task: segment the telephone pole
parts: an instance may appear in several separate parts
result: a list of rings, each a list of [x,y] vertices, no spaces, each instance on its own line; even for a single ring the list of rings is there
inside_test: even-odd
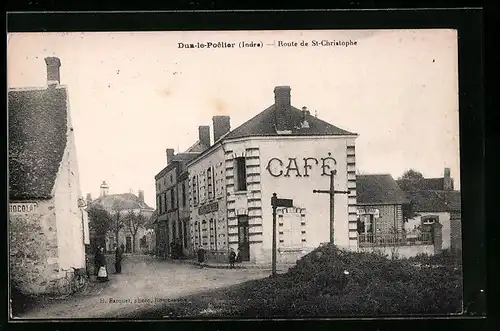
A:
[[[336,170],[334,170],[330,172],[330,189],[328,190],[313,190],[313,193],[322,193],[329,194],[330,198],[330,243],[334,245],[334,200],[335,194],[349,194],[350,192],[349,190],[345,191],[336,191],[334,188],[334,177],[336,173]]]

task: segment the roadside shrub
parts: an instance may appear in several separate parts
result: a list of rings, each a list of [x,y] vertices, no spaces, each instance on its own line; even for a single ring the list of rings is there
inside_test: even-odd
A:
[[[332,245],[325,245],[302,257],[288,273],[267,279],[245,283],[227,295],[235,300],[237,309],[233,309],[232,314],[251,317],[287,317],[361,315],[373,316],[384,315],[442,314],[455,313],[461,311],[462,289],[462,271],[457,259],[445,253],[434,257],[421,256],[411,259],[389,259],[377,253],[362,253],[343,251]],[[423,265],[431,265],[432,267],[415,266],[418,260]]]

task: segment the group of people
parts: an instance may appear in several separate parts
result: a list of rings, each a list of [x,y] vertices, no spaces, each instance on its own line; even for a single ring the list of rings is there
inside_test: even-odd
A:
[[[95,275],[98,281],[104,282],[109,280],[108,276],[107,263],[106,258],[104,254],[104,247],[99,246],[96,251],[94,264],[95,268]],[[115,243],[115,273],[120,274],[122,270],[121,265],[123,258],[123,254],[125,248],[123,244],[118,247]]]
[[[235,252],[233,248],[231,248],[228,256],[230,267],[231,269],[235,267],[235,263],[237,262],[241,262],[241,252],[239,247],[237,252]],[[201,267],[203,267],[203,263],[205,262],[205,249],[200,245],[197,251],[197,255],[198,261]]]

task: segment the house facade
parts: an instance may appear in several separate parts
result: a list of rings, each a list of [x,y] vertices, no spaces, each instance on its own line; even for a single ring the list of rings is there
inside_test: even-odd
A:
[[[270,263],[272,252],[272,215],[271,198],[274,192],[280,198],[293,199],[293,206],[289,208],[280,207],[277,211],[278,225],[278,262],[293,261],[321,244],[329,241],[329,197],[314,194],[312,190],[329,188],[330,171],[336,171],[335,180],[337,190],[351,190],[350,195],[338,195],[335,200],[335,224],[334,233],[336,243],[339,247],[357,250],[355,147],[356,134],[341,129],[310,115],[305,107],[301,110],[291,106],[291,89],[287,86],[277,86],[274,91],[274,104],[230,132],[229,118],[225,116],[214,117],[214,144],[188,164],[191,215],[190,219],[191,241],[194,247],[204,246],[209,258],[226,260],[229,248],[240,249],[243,260],[259,263]]]
[[[9,230],[10,276],[11,286],[23,293],[32,295],[48,293],[55,291],[54,285],[58,279],[66,276],[66,271],[72,268],[84,270],[86,266],[85,259],[85,245],[89,244],[88,218],[84,208],[84,201],[81,195],[74,132],[71,120],[69,104],[69,94],[66,86],[60,84],[60,60],[54,56],[45,59],[47,70],[47,87],[39,88],[8,89],[9,136]]]
[[[125,248],[125,253],[153,253],[156,246],[152,219],[154,209],[148,206],[144,201],[144,191],[139,190],[137,196],[132,193],[109,194],[109,186],[104,180],[100,187],[100,195],[97,199],[93,200],[87,194],[88,200],[87,205],[90,207],[95,206],[99,206],[106,210],[110,215],[112,224],[110,229],[107,233],[105,239],[105,250],[112,253],[117,242],[119,246],[123,244]],[[131,212],[144,217],[145,221],[137,228],[137,232],[134,237],[133,229],[126,223],[126,215]]]
[[[184,153],[177,153],[172,149],[166,149],[167,162],[167,166],[158,173],[155,177],[157,217],[155,221],[156,245],[156,255],[161,258],[168,258],[172,253],[172,248],[171,244],[174,242],[179,244],[183,255],[192,255],[192,250],[189,245],[188,234],[189,215],[188,180],[186,162],[193,158],[199,154],[198,150],[206,148],[203,143],[197,143]],[[206,135],[206,129],[200,127],[200,136]]]
[[[428,209],[429,204],[434,205],[439,204],[440,199],[433,193],[429,195],[429,191],[404,192],[395,180],[389,175],[357,175],[358,197],[358,227],[360,251],[378,251],[390,256],[409,257],[424,254],[432,255],[450,247],[451,238],[449,217],[436,211],[445,210],[440,207]]]
[[[412,231],[416,229],[423,229],[438,225],[442,228],[442,249],[449,249],[453,251],[461,251],[461,200],[460,191],[454,189],[454,181],[451,177],[450,169],[445,167],[443,178],[424,178],[412,181],[406,180],[402,180],[398,181],[399,186],[404,190],[408,200],[411,201],[412,216],[405,225],[406,231]]]

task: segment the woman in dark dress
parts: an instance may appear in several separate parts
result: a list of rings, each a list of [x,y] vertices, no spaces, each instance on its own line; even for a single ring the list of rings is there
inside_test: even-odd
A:
[[[101,246],[97,254],[96,259],[98,265],[98,269],[97,280],[102,282],[110,280],[108,278],[108,273],[106,259],[104,255],[104,248],[102,247]]]
[[[116,248],[115,246],[115,273],[120,274],[121,272],[122,253],[121,248],[117,246]]]

